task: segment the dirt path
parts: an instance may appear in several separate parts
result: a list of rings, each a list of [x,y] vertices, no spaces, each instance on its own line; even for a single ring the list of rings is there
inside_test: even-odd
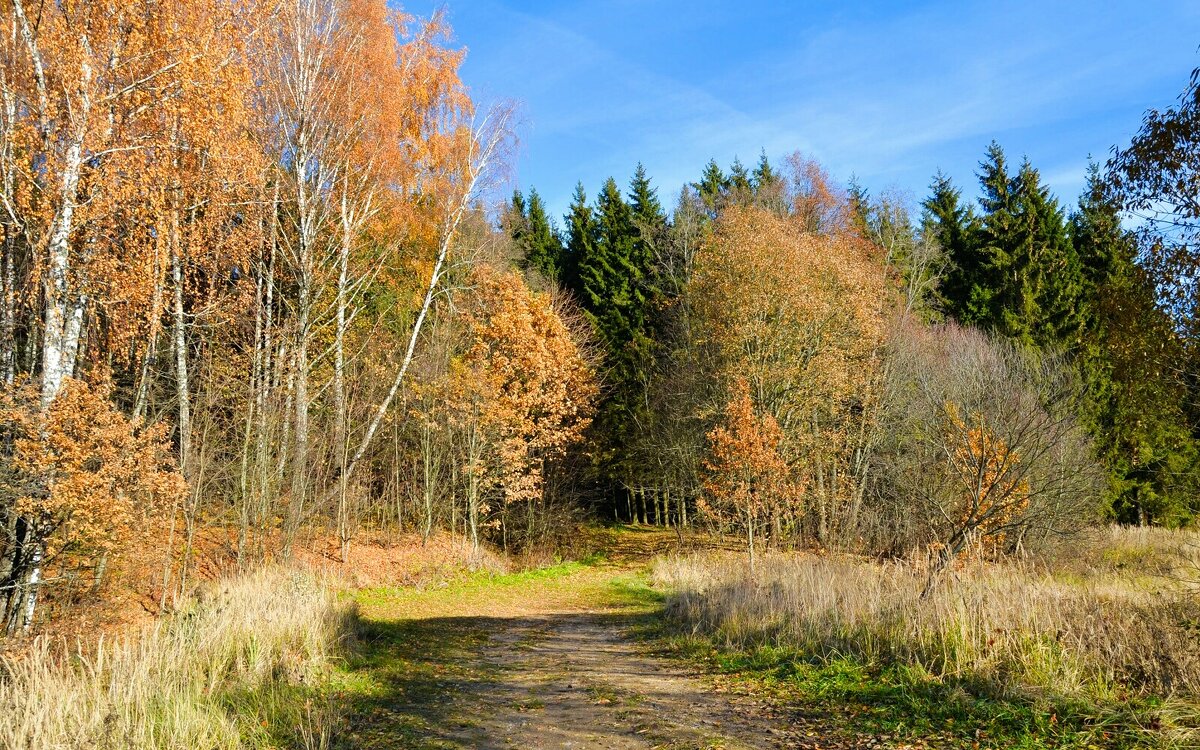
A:
[[[672,663],[645,653],[624,632],[620,616],[585,614],[528,618],[513,621],[491,635],[480,656],[495,669],[496,677],[458,695],[464,706],[478,708],[479,723],[455,734],[454,738],[462,747],[485,748],[722,748],[756,750],[776,747],[767,720],[727,696],[713,693],[709,684]]]
[[[719,692],[713,682],[671,659],[655,655],[631,633],[657,610],[653,595],[627,563],[595,567],[563,566],[560,571],[534,576],[510,576],[424,592],[377,592],[361,597],[365,625],[359,659],[347,667],[347,686],[358,697],[350,728],[339,741],[344,748],[614,749],[696,749],[761,750],[794,746],[771,711],[750,698]]]

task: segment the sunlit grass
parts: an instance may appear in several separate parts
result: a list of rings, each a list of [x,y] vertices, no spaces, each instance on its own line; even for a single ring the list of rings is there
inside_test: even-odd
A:
[[[43,640],[4,659],[0,668],[0,749],[15,750],[66,748],[223,750],[227,748],[319,748],[327,746],[338,707],[323,685],[343,640],[351,630],[352,608],[310,577],[278,570],[268,570],[228,581],[206,599],[141,631],[123,638],[67,651]]]
[[[1174,572],[1191,564],[1190,538],[1139,533],[1107,537],[1053,565],[968,564],[950,574],[927,600],[920,597],[924,572],[918,564],[873,562],[849,557],[775,556],[765,560],[753,578],[740,558],[726,555],[676,558],[658,564],[654,580],[672,590],[668,608],[678,628],[669,645],[721,670],[751,674],[798,701],[815,702],[832,711],[852,710],[856,721],[909,738],[948,732],[959,737],[982,731],[991,747],[1096,746],[1190,746],[1200,730],[1200,602]]]

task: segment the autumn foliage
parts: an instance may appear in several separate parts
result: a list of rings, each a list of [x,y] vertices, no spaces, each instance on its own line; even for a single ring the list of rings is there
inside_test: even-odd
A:
[[[789,466],[780,452],[783,435],[778,424],[770,414],[759,415],[754,407],[747,382],[740,378],[735,384],[722,421],[709,434],[709,456],[705,463],[704,495],[699,502],[700,512],[714,518],[721,524],[740,528],[746,536],[748,552],[753,565],[755,549],[755,533],[769,518],[778,518],[781,511],[795,512],[799,509],[793,505],[798,494]]]
[[[1021,454],[989,427],[986,416],[977,412],[964,419],[955,403],[949,402],[945,405],[947,442],[952,448],[949,458],[951,470],[961,484],[961,506],[955,510],[960,525],[970,525],[975,544],[987,544],[992,536],[1003,535],[1029,506],[1030,481],[1020,470]]]
[[[885,311],[891,292],[884,269],[870,247],[847,235],[814,233],[805,218],[777,216],[759,208],[728,209],[699,253],[689,292],[703,336],[705,362],[718,382],[731,385],[743,380],[758,410],[772,419],[780,432],[777,449],[803,489],[802,506],[777,508],[779,527],[794,534],[806,530],[821,543],[851,527],[861,499],[861,464],[856,458],[870,432],[876,402]]]
[[[433,317],[455,317],[435,304],[491,234],[479,205],[510,144],[510,107],[478,112],[458,74],[465,52],[452,44],[444,14],[418,19],[377,0],[297,0],[293,2],[75,2],[39,4],[13,0],[0,6],[0,180],[0,378],[8,433],[2,470],[11,486],[0,500],[0,595],[7,603],[9,631],[37,620],[36,602],[62,590],[64,565],[107,589],[112,560],[136,546],[133,529],[171,529],[152,541],[163,575],[139,582],[141,596],[166,603],[185,593],[197,566],[197,537],[212,528],[241,567],[291,554],[304,532],[334,520],[344,559],[357,529],[405,520],[411,445],[382,444],[386,430],[399,430],[411,365]],[[561,440],[536,434],[556,419],[548,402],[535,403],[536,416],[494,438],[512,456],[505,483],[525,497],[541,483],[532,474],[561,450]],[[553,335],[542,319],[527,335]],[[502,394],[520,402],[520,380]]]
[[[532,506],[542,502],[546,467],[564,457],[568,449],[581,441],[591,417],[598,386],[587,358],[547,294],[531,292],[518,274],[482,266],[474,270],[472,304],[465,312],[471,343],[465,353],[454,361],[451,372],[451,406],[457,425],[469,435],[464,470],[470,478],[471,523],[475,525],[499,509],[491,525],[500,526],[508,509],[518,504]]]
[[[146,543],[155,520],[175,508],[187,491],[163,425],[145,427],[119,413],[103,390],[91,388],[81,381],[68,380],[48,411],[41,411],[36,387],[29,385],[5,392],[0,400],[0,426],[8,451],[0,481],[0,492],[9,505],[17,548],[12,550],[19,570],[22,555],[37,554],[40,563],[62,577],[89,570]],[[8,596],[7,621],[10,630],[33,610],[27,596]]]

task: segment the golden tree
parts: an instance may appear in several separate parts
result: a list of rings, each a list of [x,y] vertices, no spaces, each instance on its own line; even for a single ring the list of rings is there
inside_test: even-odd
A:
[[[787,463],[780,451],[783,436],[777,421],[769,414],[760,416],[756,413],[747,382],[740,377],[735,383],[730,400],[725,409],[723,421],[708,434],[709,456],[705,462],[704,495],[700,498],[698,506],[701,513],[715,520],[724,527],[730,516],[745,534],[751,567],[754,568],[756,531],[770,518],[778,515],[780,509],[793,510],[798,494]]]
[[[454,406],[464,439],[464,470],[468,483],[469,521],[473,543],[477,546],[480,521],[491,509],[485,495],[493,489],[502,511],[521,504],[528,518],[534,518],[537,504],[543,499],[543,483],[546,465],[562,457],[570,446],[579,442],[591,418],[598,389],[591,366],[548,295],[531,292],[516,272],[499,272],[483,266],[474,271],[473,303],[466,313],[473,341],[467,353],[453,364]],[[505,523],[503,511],[496,521]],[[527,536],[535,530],[526,527]]]
[[[722,385],[744,378],[755,405],[777,422],[782,432],[780,451],[803,482],[807,497],[803,513],[816,540],[824,543],[853,528],[861,505],[862,473],[876,403],[884,313],[892,296],[886,273],[873,248],[850,235],[820,235],[760,208],[730,208],[721,216],[714,231],[697,254],[688,293],[699,331],[703,331],[706,366]],[[773,521],[780,532],[801,526],[801,514],[782,507]]]
[[[116,411],[104,390],[91,389],[83,382],[68,378],[47,411],[41,409],[37,388],[29,386],[6,391],[0,401],[0,426],[10,447],[0,475],[0,493],[13,507],[19,521],[11,567],[4,571],[7,593],[4,621],[7,632],[29,626],[34,610],[43,565],[67,571],[87,566],[96,569],[98,577],[110,556],[122,554],[169,508],[173,508],[187,490],[162,427],[144,428]]]

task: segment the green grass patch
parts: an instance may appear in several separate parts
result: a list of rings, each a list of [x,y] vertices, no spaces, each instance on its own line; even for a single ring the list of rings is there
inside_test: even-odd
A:
[[[791,649],[764,646],[748,650],[723,647],[710,638],[679,634],[662,625],[643,631],[644,636],[655,638],[662,651],[687,659],[750,690],[815,718],[837,731],[878,736],[923,747],[1044,749],[1049,748],[1117,748],[1121,749],[1179,747],[1159,731],[1158,703],[1150,698],[1107,707],[1060,699],[994,695],[988,686],[963,679],[934,677],[921,669],[902,664],[869,665],[848,658],[818,659]]]

